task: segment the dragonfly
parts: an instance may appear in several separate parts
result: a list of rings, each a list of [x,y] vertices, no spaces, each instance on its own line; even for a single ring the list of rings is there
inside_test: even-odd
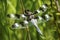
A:
[[[23,14],[8,14],[7,16],[10,18],[17,20],[18,19],[20,21],[21,19],[24,20],[18,23],[19,22],[16,22],[11,26],[14,28],[16,28],[20,26],[20,25],[25,26],[23,25],[28,25],[30,21],[33,25],[34,25],[38,33],[42,35],[43,34],[39,27],[38,26],[38,18],[40,21],[44,20],[49,21],[49,20],[51,16],[48,14],[42,15],[44,16],[39,16],[39,15],[36,17],[35,18],[35,14],[38,14],[42,11],[43,13],[47,11],[48,7],[47,4],[43,4],[45,5],[41,5],[43,6],[41,7],[37,10],[36,10],[33,12],[32,12],[29,10],[25,10]],[[22,27],[20,28],[24,28],[26,27]]]

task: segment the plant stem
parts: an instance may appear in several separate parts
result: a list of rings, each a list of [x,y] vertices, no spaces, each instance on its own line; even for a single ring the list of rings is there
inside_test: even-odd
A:
[[[28,24],[26,29],[27,31],[27,40],[31,40],[29,29]]]
[[[58,0],[54,0],[58,10],[59,13],[60,11],[60,6]]]

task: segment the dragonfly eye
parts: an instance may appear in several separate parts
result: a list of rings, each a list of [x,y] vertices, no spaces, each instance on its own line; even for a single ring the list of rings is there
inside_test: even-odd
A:
[[[25,15],[28,16],[32,15],[32,12],[29,10],[25,10]]]
[[[30,13],[30,10],[25,10],[25,12],[27,15],[29,11]]]

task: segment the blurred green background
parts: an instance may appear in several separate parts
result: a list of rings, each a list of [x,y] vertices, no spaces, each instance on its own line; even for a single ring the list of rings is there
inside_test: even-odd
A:
[[[55,0],[0,0],[0,40],[60,40],[60,13],[57,11],[57,7],[54,1]],[[7,14],[13,13],[22,14],[26,8],[27,9],[28,9],[32,11],[33,13],[33,11],[38,9],[38,8],[42,6],[42,4],[46,4],[50,6],[47,7],[49,8],[47,12],[45,13],[50,13],[48,14],[52,15],[52,17],[50,21],[41,23],[40,25],[39,23],[39,27],[43,33],[43,36],[42,36],[37,32],[35,27],[31,26],[30,28],[29,26],[29,32],[30,30],[29,34],[26,29],[11,29],[12,24],[14,23],[14,19],[11,19],[7,18]],[[60,5],[60,0],[58,0],[59,2]],[[41,22],[40,20],[39,22]],[[29,36],[30,34],[30,38]],[[27,36],[27,34],[28,34],[28,35]]]

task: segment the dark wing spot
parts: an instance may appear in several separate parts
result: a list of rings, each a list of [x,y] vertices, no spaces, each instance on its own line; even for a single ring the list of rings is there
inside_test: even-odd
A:
[[[6,16],[10,18],[10,15],[9,14]]]
[[[19,24],[22,24],[20,25],[24,26],[24,22],[19,22]]]
[[[44,19],[46,19],[44,15],[40,16]]]
[[[19,18],[20,18],[20,15],[19,14],[15,14],[16,17]]]
[[[12,25],[12,28],[15,28],[15,25]]]
[[[38,16],[34,18],[34,19],[38,19]]]
[[[43,4],[47,7],[49,6],[47,4]]]
[[[44,9],[41,7],[38,9],[44,12]]]
[[[33,14],[37,14],[39,12],[35,11],[34,12]]]

